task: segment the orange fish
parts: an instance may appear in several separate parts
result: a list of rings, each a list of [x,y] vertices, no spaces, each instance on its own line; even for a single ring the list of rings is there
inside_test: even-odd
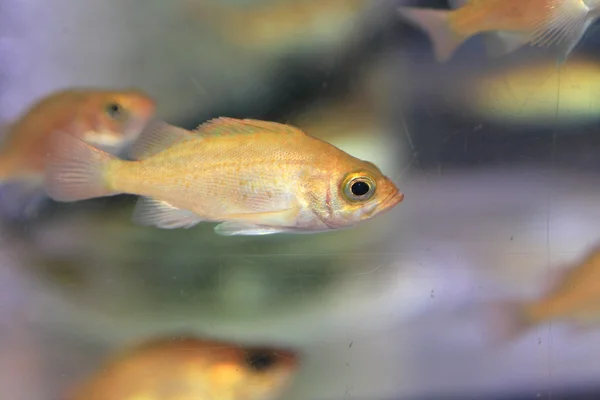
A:
[[[533,327],[547,322],[560,320],[574,322],[580,327],[589,326],[600,323],[600,247],[594,249],[572,269],[563,274],[557,285],[545,295],[539,299],[525,302],[509,302],[496,304],[498,313],[492,315],[494,319],[491,324],[496,327],[494,335],[504,338],[510,338],[524,332]]]
[[[71,400],[269,400],[277,397],[291,380],[298,367],[297,354],[291,351],[268,348],[245,348],[222,342],[186,338],[184,339],[166,339],[150,342],[122,354],[102,368],[99,373],[77,388],[67,398]]]
[[[140,161],[120,160],[68,135],[56,134],[56,141],[49,155],[46,182],[47,193],[56,201],[74,201],[126,193],[142,196],[134,211],[134,221],[167,229],[191,227],[203,221],[222,222],[214,229],[220,235],[262,235],[278,233],[309,233],[349,227],[389,210],[403,200],[403,194],[374,164],[355,158],[332,145],[309,135],[292,126],[266,121],[217,118],[203,124],[192,132],[160,122],[145,130],[133,147],[132,158]]]
[[[25,202],[24,206],[29,204],[26,199],[39,198],[45,167],[46,155],[51,134],[58,130],[68,133],[109,152],[118,154],[131,144],[155,112],[155,102],[148,95],[136,90],[127,90],[117,91],[93,89],[70,89],[52,93],[35,104],[17,121],[6,128],[7,133],[0,151],[0,183],[17,183],[9,189],[3,188],[3,195],[13,196],[7,201],[20,207],[19,203]]]
[[[440,62],[444,62],[451,58],[456,49],[469,38],[480,33],[489,32],[499,33],[496,42],[489,41],[490,51],[496,55],[507,54],[526,44],[537,46],[557,45],[560,53],[560,62],[564,62],[568,56],[583,36],[587,29],[600,15],[600,0],[469,0],[467,1],[454,1],[454,4],[462,6],[453,11],[407,7],[399,7],[398,12],[405,19],[415,24],[428,33],[433,44],[436,59]]]

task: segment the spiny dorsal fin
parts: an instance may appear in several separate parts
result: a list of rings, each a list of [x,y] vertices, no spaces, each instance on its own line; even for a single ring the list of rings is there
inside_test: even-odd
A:
[[[240,119],[225,117],[220,117],[208,121],[198,126],[193,133],[204,136],[244,135],[245,134],[256,134],[262,132],[271,132],[280,134],[301,135],[307,135],[302,131],[295,127],[288,125],[275,122],[265,121],[250,119]]]
[[[190,132],[182,128],[173,126],[161,121],[154,121],[148,124],[132,147],[129,154],[132,159],[137,160],[141,160],[154,155],[182,141],[194,139],[194,137]]]

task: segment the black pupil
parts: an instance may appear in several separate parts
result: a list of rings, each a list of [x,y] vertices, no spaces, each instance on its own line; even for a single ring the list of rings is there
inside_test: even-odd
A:
[[[360,181],[353,183],[351,186],[351,190],[354,195],[358,196],[362,196],[368,193],[370,189],[370,187],[368,183],[361,181]]]
[[[107,106],[107,110],[109,114],[113,117],[119,117],[121,113],[121,107],[119,104],[115,103],[112,103]]]
[[[267,369],[273,365],[275,361],[274,357],[272,355],[265,353],[257,353],[255,354],[250,354],[248,357],[248,362],[251,367],[257,371],[261,371]]]

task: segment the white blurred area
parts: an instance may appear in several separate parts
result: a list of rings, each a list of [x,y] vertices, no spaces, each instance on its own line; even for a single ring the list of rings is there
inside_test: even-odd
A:
[[[48,294],[50,288],[18,280],[15,273],[3,275],[3,293],[13,295],[10,308],[24,313],[29,304],[33,319],[44,321],[43,327],[36,325],[31,343],[16,335],[16,345],[10,345],[12,358],[41,357],[26,369],[28,382],[56,385],[67,382],[92,369],[105,349],[116,348],[155,335],[184,332],[195,332],[251,343],[281,343],[293,345],[305,353],[300,374],[285,399],[342,399],[350,393],[356,398],[396,398],[454,393],[486,393],[520,389],[544,392],[553,387],[592,383],[598,374],[594,362],[600,355],[597,332],[572,332],[559,324],[540,326],[515,342],[496,347],[489,343],[484,306],[495,298],[533,298],[547,287],[549,277],[578,259],[600,240],[597,177],[533,169],[497,170],[448,172],[438,176],[416,174],[402,179],[402,188],[411,195],[403,206],[390,215],[394,236],[386,253],[372,254],[373,261],[394,260],[380,265],[368,265],[365,254],[357,256],[365,266],[348,265],[346,272],[338,271],[336,282],[319,295],[309,296],[299,288],[290,287],[288,297],[294,299],[283,313],[268,314],[255,310],[251,319],[228,320],[199,310],[197,318],[189,311],[178,319],[171,315],[145,317],[139,311],[103,318],[88,304],[65,303]],[[215,287],[224,300],[246,302],[244,295],[261,289],[260,277],[248,270],[237,272],[240,285]],[[109,279],[122,286],[126,285],[115,266]],[[134,307],[124,291],[119,298],[124,309]],[[56,369],[43,366],[51,360]],[[4,254],[15,254],[14,248]]]
[[[0,258],[0,393],[11,393],[10,400],[45,400],[57,398],[64,390],[95,370],[106,356],[129,345],[161,335],[192,333],[247,343],[292,345],[304,354],[300,374],[282,400],[393,399],[412,397],[501,394],[520,390],[545,395],[550,389],[590,385],[598,380],[599,331],[574,332],[559,324],[541,326],[514,342],[495,347],[489,343],[486,307],[498,299],[534,298],[544,292],[552,278],[600,242],[600,176],[589,173],[537,165],[418,169],[420,156],[413,142],[423,133],[420,123],[406,119],[412,100],[407,93],[427,84],[432,104],[431,88],[449,82],[448,76],[419,76],[414,71],[427,68],[415,61],[409,70],[405,68],[411,53],[392,51],[363,57],[351,89],[290,112],[287,120],[359,157],[373,161],[400,185],[406,200],[388,214],[351,230],[304,237],[234,240],[214,238],[210,225],[188,239],[131,227],[128,209],[109,217],[98,210],[65,212],[27,226],[26,240],[3,231]],[[34,99],[60,87],[75,85],[138,86],[157,98],[160,116],[172,122],[193,120],[226,108],[268,113],[272,94],[279,84],[277,69],[296,47],[278,44],[271,50],[262,48],[259,56],[222,39],[183,11],[184,1],[69,1],[0,0],[0,58],[10,61],[1,63],[0,121],[11,121]],[[357,36],[368,35],[378,26],[377,18],[363,25],[352,18],[348,25],[357,28],[341,38],[334,29],[314,36],[314,52],[302,45],[301,59],[326,69],[351,49]],[[80,280],[60,280],[50,260],[71,260]],[[192,287],[214,271],[224,275],[199,289]],[[210,254],[220,257],[203,278],[202,264]],[[480,105],[449,96],[458,107]],[[140,254],[156,246],[156,254]],[[172,249],[188,249],[187,256]]]

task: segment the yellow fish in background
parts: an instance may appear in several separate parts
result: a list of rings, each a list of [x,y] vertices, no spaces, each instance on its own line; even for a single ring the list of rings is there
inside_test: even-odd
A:
[[[427,32],[432,42],[436,59],[441,63],[449,60],[458,47],[472,36],[486,32],[495,32],[497,41],[488,41],[491,53],[495,55],[507,54],[526,44],[534,46],[559,46],[560,62],[564,62],[585,33],[587,29],[600,15],[600,0],[461,0],[452,2],[452,5],[463,5],[452,11],[445,10],[399,7],[398,11],[401,17],[411,22]]]
[[[507,125],[535,126],[557,128],[572,127],[598,123],[600,116],[600,63],[592,57],[585,57],[574,56],[558,70],[552,60],[539,60],[511,65],[507,67],[495,68],[488,72],[468,75],[467,79],[458,84],[465,89],[460,93],[450,90],[449,103],[461,112],[468,110],[473,117]],[[456,100],[456,93],[467,101]]]
[[[507,302],[494,305],[498,313],[492,314],[493,335],[498,338],[507,339],[514,337],[536,326],[547,322],[560,320],[574,322],[580,327],[600,324],[600,247],[594,249],[577,265],[562,276],[559,283],[545,295],[539,299],[525,302]]]
[[[13,211],[16,215],[24,212],[26,207],[35,206],[42,197],[46,157],[51,135],[54,131],[61,131],[77,137],[95,146],[116,154],[121,152],[131,145],[155,112],[155,101],[143,92],[136,90],[111,90],[87,88],[73,88],[55,92],[41,99],[26,111],[15,123],[3,127],[2,132],[5,136],[0,153],[0,184],[12,184],[10,188],[6,187],[1,188],[4,199],[4,206],[11,208],[18,207]]]
[[[270,400],[276,398],[291,381],[298,367],[298,357],[295,352],[273,348],[241,347],[223,342],[186,338],[182,339],[175,338],[152,341],[118,355],[95,375],[74,390],[66,398],[70,400],[170,400]]]
[[[186,14],[194,16],[204,24],[212,26],[230,43],[252,50],[265,49],[265,50],[284,49],[288,50],[301,42],[313,48],[321,45],[325,42],[343,39],[351,30],[356,28],[356,23],[362,12],[366,10],[371,2],[367,0],[270,0],[249,5],[227,4],[219,0],[187,0]]]
[[[139,161],[120,160],[68,135],[56,134],[53,148],[49,155],[45,189],[54,200],[67,202],[126,193],[142,196],[134,211],[134,222],[167,229],[191,227],[203,221],[223,222],[214,229],[219,235],[261,235],[279,233],[313,233],[349,227],[389,210],[403,200],[403,193],[373,164],[353,157],[330,144],[308,135],[296,128],[278,123],[247,119],[217,118],[200,125],[194,132],[159,122],[146,129],[133,147],[131,157]]]

